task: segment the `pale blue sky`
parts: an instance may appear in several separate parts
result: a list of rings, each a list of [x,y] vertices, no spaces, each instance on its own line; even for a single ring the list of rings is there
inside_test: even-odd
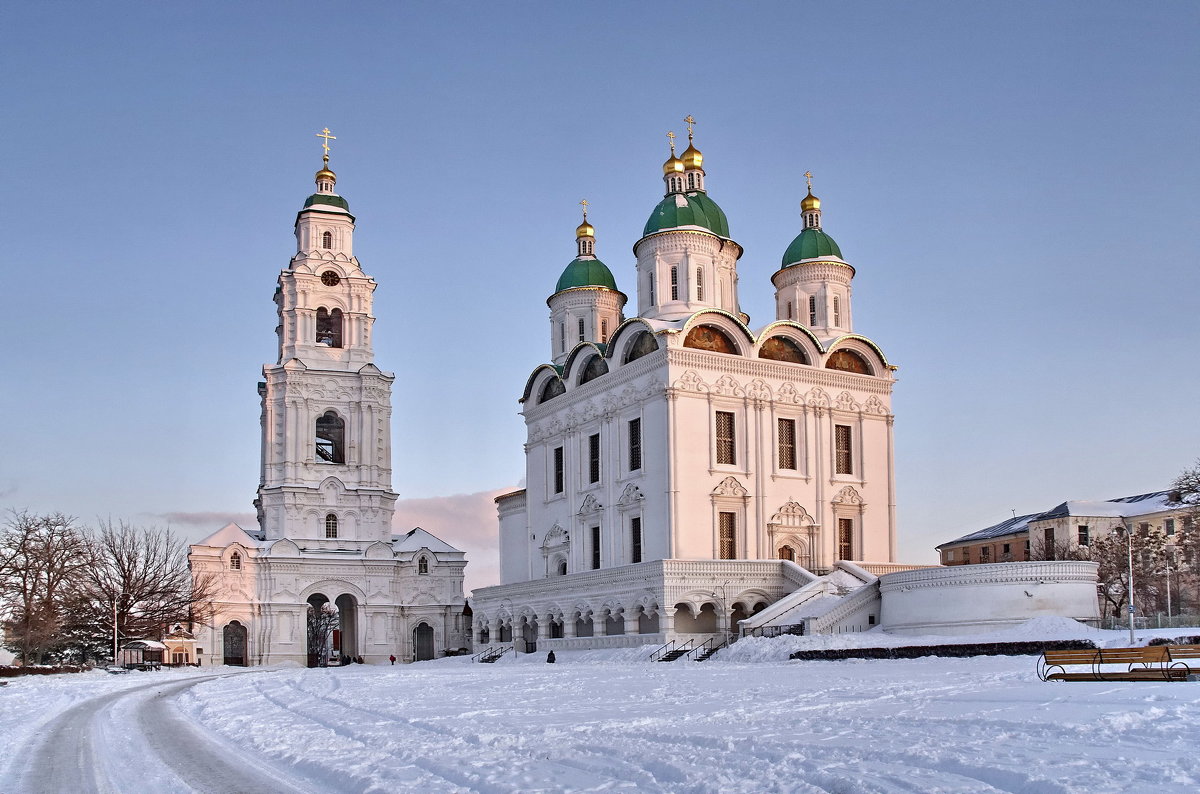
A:
[[[511,488],[524,475],[517,401],[529,371],[549,356],[546,298],[573,251],[579,199],[588,198],[601,256],[626,291],[632,291],[632,245],[660,195],[666,132],[694,113],[710,189],[746,252],[739,265],[741,302],[757,327],[773,314],[771,274],[800,225],[801,173],[811,168],[829,232],[855,267],[855,329],[874,338],[899,368],[895,399],[902,558],[929,562],[933,544],[1069,498],[1105,498],[1161,488],[1200,454],[1197,420],[1200,175],[1200,5],[1193,2],[1107,3],[370,4],[209,2],[204,4],[8,3],[3,15],[4,291],[9,343],[2,357],[9,452],[0,462],[0,506],[174,523],[195,537],[248,510],[258,478],[260,366],[275,359],[274,280],[294,249],[290,226],[320,164],[318,129],[332,128],[338,186],[359,219],[355,253],[376,281],[376,361],[396,374],[394,488],[407,500]],[[479,540],[496,528],[483,507],[479,527],[461,530]],[[455,543],[458,527],[426,526]]]

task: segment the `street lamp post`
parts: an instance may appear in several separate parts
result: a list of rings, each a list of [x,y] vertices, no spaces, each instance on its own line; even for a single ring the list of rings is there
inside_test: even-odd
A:
[[[128,595],[126,592],[114,593],[113,604],[113,664],[116,665],[118,657],[118,646],[119,642],[118,635],[118,606],[120,597]]]

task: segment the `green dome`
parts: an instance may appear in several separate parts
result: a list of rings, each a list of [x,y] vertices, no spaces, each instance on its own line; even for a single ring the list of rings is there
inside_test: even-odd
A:
[[[795,238],[788,247],[783,257],[782,266],[786,267],[802,260],[814,259],[831,256],[842,260],[842,254],[838,245],[828,234],[817,228],[808,228]]]
[[[557,283],[555,292],[560,292],[567,289],[582,287],[603,287],[617,291],[615,280],[610,270],[604,263],[597,259],[582,259],[576,258],[564,270]]]
[[[704,193],[696,192],[687,194],[672,194],[665,197],[655,208],[645,226],[643,236],[647,236],[660,231],[685,226],[698,226],[709,230],[722,238],[730,238],[726,215],[716,203]]]
[[[304,207],[308,208],[315,204],[321,204],[339,207],[349,212],[348,202],[342,196],[326,194],[312,194],[305,202]]]

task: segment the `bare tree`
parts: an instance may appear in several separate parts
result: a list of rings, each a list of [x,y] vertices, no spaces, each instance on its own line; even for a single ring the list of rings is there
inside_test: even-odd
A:
[[[22,512],[13,512],[0,534],[0,600],[8,646],[27,664],[40,662],[63,643],[63,628],[68,619],[67,608],[71,587],[92,563],[92,551],[86,535],[76,526],[74,519],[58,513],[41,516]]]
[[[310,665],[323,667],[327,666],[331,650],[331,643],[333,631],[338,627],[340,618],[338,608],[326,601],[318,606],[310,605],[307,610],[307,627],[308,653],[310,660]]]
[[[203,622],[208,619],[214,584],[212,576],[194,576],[187,563],[187,545],[168,529],[135,526],[123,521],[116,522],[102,522],[92,536],[93,562],[80,579],[77,589],[77,623],[93,636],[111,637],[115,619],[119,637],[161,639],[168,626],[177,623]]]

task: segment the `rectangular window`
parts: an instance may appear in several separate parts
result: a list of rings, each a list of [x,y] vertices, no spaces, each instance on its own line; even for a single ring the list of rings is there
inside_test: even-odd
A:
[[[736,559],[736,514],[732,512],[719,512],[719,559]]]
[[[950,562],[955,560],[955,550],[947,550],[946,555],[946,561]]]
[[[655,273],[648,273],[648,286],[649,304],[652,306],[656,304],[656,292]]]
[[[1077,532],[1078,545],[1083,546],[1089,546],[1090,534],[1089,526],[1085,525],[1078,525]]]
[[[853,474],[852,434],[851,426],[842,425],[835,425],[835,474]]]
[[[584,341],[585,337],[585,320],[581,317],[578,321],[578,341]]]
[[[853,560],[853,520],[846,518],[840,518],[837,520],[838,560]]]
[[[589,436],[588,441],[589,473],[589,483],[597,483],[600,479],[600,435],[597,433]]]
[[[701,268],[696,268],[696,291],[697,301],[704,301],[703,278],[703,272]]]
[[[671,300],[678,300],[678,270],[677,266],[672,266],[670,270],[670,290]]]
[[[1149,533],[1150,525],[1149,523],[1144,522],[1138,524],[1138,531],[1144,536]]]
[[[778,422],[778,467],[782,470],[793,470],[797,469],[795,444],[796,428],[795,420],[780,418]]]
[[[564,490],[564,447],[555,447],[553,453],[553,481],[554,493],[562,493]]]
[[[1005,555],[1011,555],[1011,544],[1005,543],[1002,547],[1002,553]]]
[[[607,343],[608,329],[608,323],[607,319],[601,319],[601,343]]]
[[[816,326],[817,322],[817,305],[815,296],[810,296],[808,300],[809,326]]]
[[[559,326],[559,343],[560,353],[565,351],[566,340],[565,337],[565,323],[560,321]]]
[[[790,320],[793,319],[793,305],[791,301],[786,302],[786,319]]]
[[[1176,531],[1175,520],[1176,519],[1170,518],[1164,520],[1164,528],[1166,536],[1174,536]]]
[[[640,516],[633,516],[630,521],[631,535],[631,563],[638,563],[642,562],[642,520]]]
[[[642,444],[640,424],[640,418],[636,418],[628,421],[628,429],[629,455],[628,466],[630,471],[636,471],[642,469]]]
[[[980,548],[980,559],[981,563],[986,563],[990,562],[991,554],[991,547],[985,546]]]
[[[833,324],[835,327],[840,326],[840,304],[839,297],[835,295],[832,299],[833,305]]]
[[[601,566],[601,530],[599,526],[593,526],[591,529],[591,569],[599,569]]]
[[[1055,554],[1055,534],[1053,528],[1046,528],[1043,533],[1044,555],[1044,559],[1048,560],[1052,560],[1056,559]]]
[[[1031,543],[1028,539],[1024,541],[1024,550],[1023,548],[1024,556],[1024,560],[1028,561],[1030,559],[1031,551]]]
[[[717,411],[715,415],[716,449],[716,460],[717,464],[736,465],[736,444],[734,416],[733,412]]]

